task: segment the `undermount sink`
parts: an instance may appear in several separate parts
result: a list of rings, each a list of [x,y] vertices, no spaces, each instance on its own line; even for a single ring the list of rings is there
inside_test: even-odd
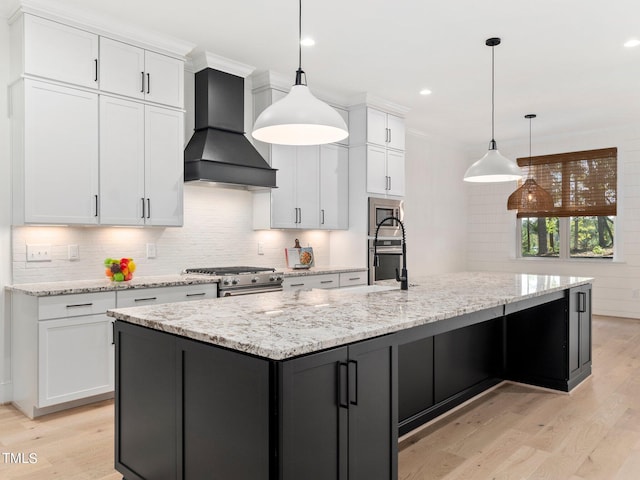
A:
[[[400,286],[376,285],[358,285],[360,286],[346,287],[339,289],[347,293],[370,293],[387,291],[392,290],[398,290]]]

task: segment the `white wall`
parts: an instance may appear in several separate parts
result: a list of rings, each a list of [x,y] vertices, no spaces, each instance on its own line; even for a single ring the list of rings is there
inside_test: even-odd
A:
[[[622,130],[600,131],[553,138],[538,138],[534,140],[534,155],[539,155],[611,147],[618,147],[618,215],[616,221],[616,257],[614,261],[602,260],[584,260],[560,261],[553,259],[516,259],[516,211],[506,211],[507,198],[516,188],[515,182],[504,184],[468,184],[469,233],[467,243],[467,266],[469,270],[491,270],[515,272],[574,275],[594,277],[593,310],[595,314],[640,318],[640,129],[636,126]],[[528,142],[518,145],[501,144],[501,152],[511,159],[527,154]],[[467,166],[474,160],[469,156]]]
[[[407,251],[408,267],[410,278],[420,275],[434,274],[446,272],[465,270],[465,257],[460,253],[465,251],[466,245],[467,215],[466,192],[461,180],[466,167],[464,163],[465,155],[462,149],[427,136],[409,132],[406,138],[406,182],[405,215],[407,231]]]
[[[1,16],[5,13],[0,11],[0,403],[8,401],[10,397],[9,387],[10,373],[10,328],[8,316],[5,311],[5,303],[4,286],[10,283],[11,255],[10,216],[10,162],[9,127],[7,97],[7,84],[9,77],[9,30],[6,17]]]

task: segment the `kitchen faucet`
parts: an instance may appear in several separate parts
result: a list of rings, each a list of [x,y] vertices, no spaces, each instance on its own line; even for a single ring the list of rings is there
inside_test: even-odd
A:
[[[377,254],[377,242],[379,229],[386,220],[394,220],[398,222],[402,230],[402,257],[403,257],[401,274],[396,267],[396,281],[400,282],[400,286],[401,290],[408,290],[408,277],[406,265],[406,245],[405,228],[403,222],[398,217],[392,216],[388,216],[378,223],[375,233],[374,244],[374,258],[373,267],[379,267],[379,258]]]

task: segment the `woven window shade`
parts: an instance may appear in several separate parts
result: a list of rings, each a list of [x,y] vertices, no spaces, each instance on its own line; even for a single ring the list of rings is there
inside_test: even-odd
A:
[[[550,193],[554,201],[554,207],[550,210],[539,211],[534,209],[525,211],[519,210],[517,214],[518,218],[529,217],[609,216],[615,216],[617,212],[617,147],[603,149],[530,157],[518,158],[516,163],[528,174],[530,161],[533,177],[540,186]]]

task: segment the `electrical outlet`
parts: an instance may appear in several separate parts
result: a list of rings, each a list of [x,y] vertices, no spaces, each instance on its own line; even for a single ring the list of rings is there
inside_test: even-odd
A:
[[[258,255],[264,255],[264,251],[263,244],[262,242],[258,242],[258,252],[257,250]]]
[[[38,244],[36,245],[27,245],[27,262],[36,262],[51,261],[51,244]]]
[[[68,260],[78,260],[79,258],[79,246],[76,244],[71,244],[73,245],[68,245]]]
[[[157,257],[157,253],[156,244],[154,243],[147,243],[146,246],[146,258],[149,259],[155,258]]]

